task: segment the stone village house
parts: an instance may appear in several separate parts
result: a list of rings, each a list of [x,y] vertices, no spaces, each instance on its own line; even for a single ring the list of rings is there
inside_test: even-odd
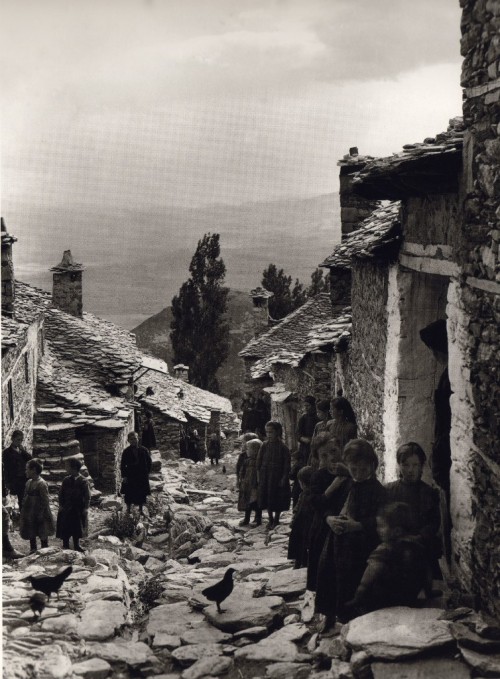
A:
[[[476,604],[500,617],[500,541],[498,536],[500,484],[500,383],[499,374],[500,271],[498,254],[500,239],[500,151],[499,2],[463,0],[462,33],[464,118],[451,120],[449,130],[420,144],[407,144],[401,153],[385,158],[360,157],[355,148],[340,162],[342,242],[322,265],[330,269],[333,318],[346,306],[351,305],[352,325],[350,340],[337,346],[332,362],[331,395],[341,387],[359,415],[360,434],[372,440],[381,459],[381,477],[388,482],[396,477],[395,452],[400,443],[415,439],[429,454],[432,448],[436,416],[434,393],[445,368],[421,340],[420,331],[439,318],[446,322],[448,353],[451,467],[449,472],[451,523],[451,573],[464,591],[474,596]],[[249,344],[242,353],[252,380],[263,380],[258,362],[287,348],[286,342],[261,356]],[[252,341],[254,346],[264,348],[276,327]],[[305,387],[294,387],[299,392],[313,386],[311,382]]]
[[[208,431],[235,430],[238,426],[229,400],[190,385],[186,380],[186,371],[179,377],[170,376],[166,363],[138,351],[134,334],[82,310],[82,266],[74,262],[69,251],[65,252],[62,262],[53,269],[53,295],[13,279],[12,244],[16,239],[8,234],[2,221],[2,424],[4,445],[14,429],[21,429],[33,454],[43,459],[49,488],[54,491],[64,474],[63,458],[75,454],[79,443],[88,472],[99,491],[115,492],[119,482],[119,462],[129,433],[134,427],[134,410],[138,401],[153,412],[158,446],[162,454],[178,454],[182,427],[193,426],[203,437]],[[134,405],[134,385],[138,386]]]
[[[350,333],[351,319],[349,307],[333,319],[329,293],[319,293],[281,321],[249,342],[239,355],[244,359],[247,386],[253,391],[268,393],[271,399],[271,417],[283,423],[285,442],[292,451],[297,447],[296,427],[303,397],[312,393],[318,398],[330,398],[332,373],[335,349],[344,345]],[[254,311],[262,322],[256,324],[258,328],[268,327],[268,293],[261,288],[251,292],[254,303]]]

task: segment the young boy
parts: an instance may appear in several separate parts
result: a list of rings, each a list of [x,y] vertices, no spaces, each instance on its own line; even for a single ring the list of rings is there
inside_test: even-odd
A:
[[[367,565],[353,599],[345,604],[345,609],[349,618],[383,608],[397,606],[415,606],[419,592],[424,585],[426,576],[424,549],[418,541],[410,535],[412,528],[411,509],[406,503],[396,502],[388,505],[382,509],[377,518],[377,530],[381,543],[369,556]]]
[[[245,443],[247,460],[241,473],[241,479],[238,502],[238,509],[245,512],[244,518],[239,525],[245,526],[250,524],[251,511],[255,511],[255,518],[252,527],[260,526],[262,521],[262,512],[257,504],[257,459],[262,443],[259,439],[253,439]]]
[[[50,507],[47,483],[41,477],[43,466],[38,459],[30,459],[26,465],[26,475],[28,479],[25,490],[20,517],[20,534],[22,538],[30,541],[30,554],[37,551],[37,538],[40,538],[41,548],[48,547],[48,537],[54,534],[54,521]]]
[[[63,540],[63,549],[69,549],[69,540],[72,536],[74,550],[80,552],[85,551],[80,547],[79,540],[86,534],[88,519],[88,510],[90,503],[90,491],[88,482],[80,473],[82,462],[76,457],[66,458],[65,467],[68,474],[63,480],[59,493],[59,510],[57,518],[57,528],[56,537]]]

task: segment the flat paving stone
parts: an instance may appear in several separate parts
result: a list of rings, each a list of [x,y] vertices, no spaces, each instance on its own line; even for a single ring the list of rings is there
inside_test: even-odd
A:
[[[364,651],[374,658],[397,660],[409,656],[417,655],[421,652],[449,645],[454,641],[448,621],[438,620],[443,610],[434,608],[415,609],[406,607],[395,607],[376,611],[354,619],[342,629],[342,635],[346,643],[356,651]]]

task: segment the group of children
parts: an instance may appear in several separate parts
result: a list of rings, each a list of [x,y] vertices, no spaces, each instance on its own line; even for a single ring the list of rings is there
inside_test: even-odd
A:
[[[400,479],[384,487],[376,478],[378,459],[370,443],[362,439],[351,439],[343,449],[332,447],[320,456],[319,469],[315,471],[311,466],[302,467],[298,475],[302,489],[292,522],[288,557],[295,560],[295,567],[307,567],[307,588],[315,594],[315,611],[324,615],[324,630],[331,628],[337,620],[345,621],[357,615],[381,608],[398,605],[415,606],[419,594],[423,589],[428,596],[432,596],[432,578],[440,576],[438,560],[441,552],[438,534],[440,523],[439,495],[436,491],[421,480],[426,456],[421,447],[413,442],[401,446],[396,453]],[[342,462],[338,461],[342,451]]]
[[[82,463],[78,456],[67,458],[64,463],[67,474],[63,480],[59,492],[59,508],[55,522],[50,506],[47,482],[42,478],[43,464],[40,460],[31,457],[22,444],[24,437],[22,431],[14,431],[11,446],[4,451],[2,476],[3,480],[3,496],[4,504],[9,491],[17,496],[19,507],[19,531],[21,538],[30,542],[30,553],[35,553],[39,539],[41,548],[47,547],[49,537],[55,534],[61,539],[63,548],[68,549],[71,537],[73,541],[73,550],[81,552],[80,540],[85,534],[87,527],[87,516],[90,503],[90,490],[88,481],[80,474]],[[8,534],[4,529],[3,536],[4,556],[18,557],[23,556],[12,547]],[[8,516],[3,515],[3,522],[8,524]],[[24,476],[21,475],[21,459],[23,462]],[[21,481],[24,485],[24,492],[21,492]]]
[[[328,424],[320,418],[313,436],[309,463],[298,470],[295,477],[301,490],[294,511],[289,542],[288,557],[294,560],[296,568],[307,568],[307,589],[315,593],[315,611],[324,615],[323,631],[327,631],[338,620],[343,622],[357,615],[388,606],[415,605],[421,591],[432,596],[432,579],[441,577],[438,560],[441,555],[439,494],[422,480],[426,455],[417,443],[410,442],[400,447],[396,454],[400,480],[383,486],[376,478],[378,459],[369,441],[352,437],[356,432],[353,411],[340,399],[339,417]],[[279,524],[281,512],[290,507],[290,452],[282,440],[282,426],[272,420],[266,424],[266,439],[262,443],[253,432],[242,435],[242,449],[236,468],[239,489],[238,508],[245,513],[240,525],[249,525],[252,511],[256,513],[253,527],[261,524],[263,510],[267,510],[270,530]]]

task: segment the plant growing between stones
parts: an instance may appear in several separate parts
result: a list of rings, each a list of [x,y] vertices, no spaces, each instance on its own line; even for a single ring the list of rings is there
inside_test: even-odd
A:
[[[112,534],[121,539],[133,537],[136,531],[137,521],[132,515],[121,512],[116,512],[116,511],[106,518],[104,523],[107,528],[109,528]]]
[[[161,596],[163,592],[163,588],[158,575],[154,575],[141,582],[138,589],[138,601],[143,613],[146,613],[155,606],[156,602]]]

